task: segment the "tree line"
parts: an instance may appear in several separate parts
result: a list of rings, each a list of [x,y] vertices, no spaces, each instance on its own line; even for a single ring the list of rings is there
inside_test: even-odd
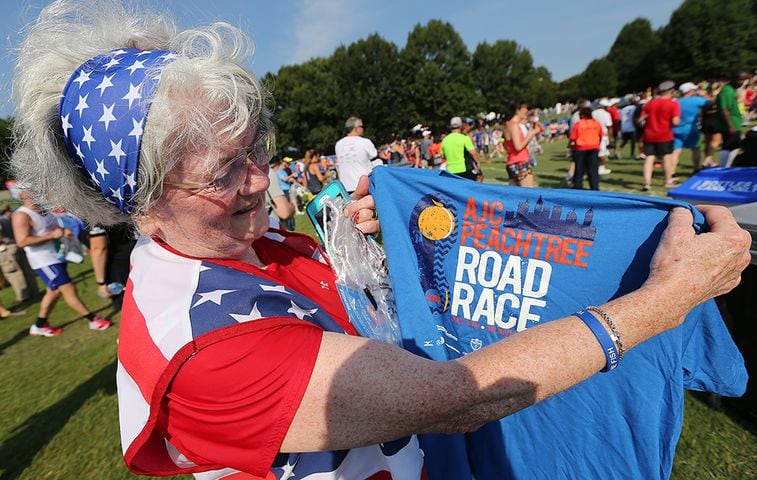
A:
[[[667,78],[680,82],[716,78],[737,70],[753,70],[757,65],[757,0],[686,0],[673,13],[668,24],[655,30],[648,19],[638,18],[624,25],[605,56],[591,61],[582,73],[556,83],[547,67],[534,65],[533,57],[526,47],[507,39],[481,43],[471,52],[450,23],[436,20],[414,26],[402,48],[376,34],[338,48],[328,58],[315,58],[301,64],[285,66],[261,79],[272,93],[269,106],[273,110],[281,155],[296,155],[311,147],[330,154],[334,144],[344,133],[342,128],[347,117],[355,114],[363,119],[367,136],[379,142],[388,141],[394,135],[407,135],[409,126],[419,123],[431,127],[435,133],[443,132],[451,116],[472,116],[485,111],[500,111],[509,100],[523,100],[534,106],[549,106],[562,102],[641,91]],[[11,150],[8,120],[1,120],[0,128],[0,181],[7,176],[7,159]]]
[[[678,82],[717,78],[738,70],[752,71],[757,65],[757,2],[753,0],[686,0],[673,13],[668,24],[655,30],[647,18],[638,18],[623,26],[606,55],[591,61],[581,73],[556,83],[547,67],[535,65],[528,49],[512,40],[479,43],[471,53],[451,24],[438,20],[415,26],[402,49],[376,34],[336,49],[331,56],[281,68],[277,73],[265,75],[264,80],[273,94],[272,101],[280,145],[295,152],[312,147],[328,153],[343,134],[342,127],[348,115],[361,116],[366,126],[366,135],[380,142],[386,141],[396,134],[405,135],[410,126],[420,123],[442,132],[451,116],[473,116],[479,112],[500,111],[507,101],[522,100],[533,106],[550,106],[556,103],[643,91],[667,78]]]

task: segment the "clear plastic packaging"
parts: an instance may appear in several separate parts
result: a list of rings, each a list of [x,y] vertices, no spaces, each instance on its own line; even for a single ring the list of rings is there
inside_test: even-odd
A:
[[[84,251],[82,244],[74,237],[68,236],[70,237],[62,237],[59,239],[60,245],[58,252],[58,256],[63,260],[70,263],[83,263],[84,259],[83,255]]]
[[[343,304],[351,321],[360,334],[366,337],[401,346],[402,342],[394,297],[389,278],[384,249],[371,237],[365,235],[355,227],[352,219],[344,216],[342,212],[348,202],[341,198],[331,198],[324,202],[324,215],[328,220],[324,225],[325,248],[337,278],[337,287]]]

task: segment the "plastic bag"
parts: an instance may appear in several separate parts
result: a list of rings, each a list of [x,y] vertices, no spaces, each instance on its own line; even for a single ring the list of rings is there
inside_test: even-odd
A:
[[[60,246],[58,252],[58,257],[70,263],[83,263],[84,259],[83,252],[83,247],[80,241],[76,237],[69,236],[59,238]]]
[[[335,197],[324,201],[324,214],[328,221],[324,224],[325,244],[326,251],[337,277],[336,284],[342,302],[351,321],[360,334],[366,337],[401,346],[402,342],[394,297],[389,279],[384,249],[371,237],[367,237],[355,227],[351,218],[346,217],[341,213],[348,203],[344,199]]]

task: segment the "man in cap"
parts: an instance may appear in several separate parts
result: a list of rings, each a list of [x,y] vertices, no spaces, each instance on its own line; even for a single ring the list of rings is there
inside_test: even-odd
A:
[[[680,121],[678,125],[673,128],[674,138],[673,165],[673,173],[677,168],[681,151],[684,148],[690,149],[692,154],[692,162],[695,170],[699,170],[700,166],[700,158],[699,139],[701,134],[698,120],[702,109],[707,107],[712,103],[708,99],[703,97],[698,86],[691,82],[686,82],[679,86],[679,91],[682,95],[677,101],[680,107]]]
[[[356,189],[360,176],[369,175],[372,170],[372,162],[377,156],[377,150],[372,141],[362,136],[364,132],[364,122],[359,118],[352,116],[347,119],[345,123],[346,136],[339,140],[335,146],[338,176],[347,191],[351,193]]]
[[[424,168],[432,164],[431,159],[430,153],[429,149],[433,142],[433,140],[431,137],[431,131],[427,129],[422,130],[423,139],[420,144],[421,163]]]
[[[598,121],[602,127],[603,134],[600,145],[599,156],[599,162],[600,164],[598,174],[603,175],[611,173],[610,169],[605,166],[609,155],[609,151],[610,137],[612,134],[613,121],[612,116],[607,109],[611,104],[607,98],[601,98],[598,103],[598,107],[592,111],[592,117]]]
[[[673,178],[673,127],[680,123],[680,105],[672,98],[675,83],[668,80],[659,84],[657,96],[644,105],[639,119],[644,125],[643,139],[644,143],[643,150],[646,156],[643,169],[643,191],[649,191],[651,187],[652,174],[656,158],[661,156],[665,180],[663,185],[667,188],[674,188],[677,184]]]
[[[441,146],[441,151],[442,157],[446,159],[446,168],[448,172],[473,180],[477,179],[478,172],[480,172],[480,165],[475,147],[471,139],[468,135],[460,132],[463,125],[462,118],[455,116],[450,121],[450,126],[451,132],[443,140]],[[471,158],[466,162],[466,154]]]

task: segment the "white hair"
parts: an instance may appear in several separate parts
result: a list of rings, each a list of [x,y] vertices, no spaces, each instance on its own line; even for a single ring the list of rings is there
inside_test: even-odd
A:
[[[252,44],[240,30],[226,23],[217,23],[204,27],[178,32],[174,22],[167,15],[117,0],[57,0],[43,10],[36,22],[28,26],[18,52],[18,59],[13,81],[13,95],[16,105],[14,126],[15,150],[11,162],[12,170],[17,180],[29,186],[37,202],[48,207],[62,206],[72,213],[92,223],[107,225],[130,221],[91,186],[67,154],[58,112],[61,93],[73,71],[93,57],[121,48],[173,50],[179,57],[165,65],[158,88],[152,100],[141,143],[134,214],[144,213],[161,198],[163,181],[187,153],[207,153],[208,161],[205,167],[208,172],[217,168],[216,153],[223,143],[242,135],[251,125],[256,127],[260,138],[271,131],[271,115],[265,105],[268,95],[260,83],[242,64],[252,54]]]

